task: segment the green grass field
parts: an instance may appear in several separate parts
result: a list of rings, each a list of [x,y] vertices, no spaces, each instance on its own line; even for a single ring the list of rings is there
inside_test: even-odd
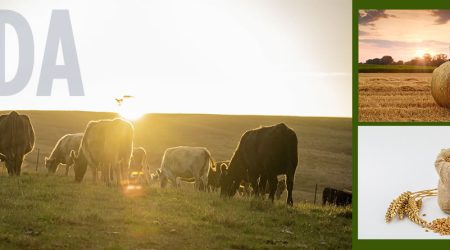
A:
[[[228,200],[221,199],[218,193],[194,192],[192,185],[186,184],[179,190],[161,190],[156,183],[149,187],[145,186],[140,194],[123,192],[114,188],[108,188],[103,184],[94,185],[88,173],[81,184],[74,183],[72,170],[69,177],[62,176],[63,169],[57,172],[57,176],[47,176],[43,161],[59,138],[68,133],[82,132],[90,120],[113,118],[117,114],[109,113],[66,111],[18,111],[30,116],[36,135],[35,149],[27,155],[23,166],[23,175],[18,178],[7,177],[6,170],[0,163],[0,249],[210,249],[351,249],[351,208],[324,207],[312,204],[316,183],[318,187],[317,199],[320,203],[322,190],[326,186],[352,190],[352,135],[350,118],[333,118],[215,115],[149,114],[135,122],[135,146],[143,146],[148,152],[150,168],[155,171],[159,166],[165,148],[182,145],[207,147],[215,160],[224,160],[230,158],[243,132],[256,127],[284,122],[296,132],[299,140],[299,160],[294,187],[294,208],[285,207],[286,192],[282,196],[282,200],[272,203],[238,197]],[[40,153],[37,171],[36,166],[38,149]]]
[[[433,71],[436,67],[432,66],[428,66],[406,65],[382,65],[364,64],[360,64],[359,63],[358,68],[359,73],[432,73]]]
[[[0,249],[351,249],[352,215],[351,208],[322,207],[309,204],[295,204],[293,208],[287,207],[282,202],[272,202],[243,198],[223,199],[216,193],[195,192],[191,189],[161,189],[155,186],[148,187],[136,192],[125,192],[99,184],[95,185],[90,182],[74,183],[70,177],[28,174],[17,177],[0,176]]]

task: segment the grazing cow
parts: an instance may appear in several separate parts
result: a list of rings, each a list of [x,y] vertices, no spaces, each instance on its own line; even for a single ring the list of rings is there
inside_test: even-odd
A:
[[[245,180],[241,180],[237,192],[238,192],[240,196],[250,196],[253,190],[249,182],[248,183],[248,178],[245,178]],[[222,186],[223,179],[226,178],[223,176],[227,175],[228,169],[228,168],[230,161],[226,161],[226,162],[221,164],[220,169],[219,185]]]
[[[159,178],[162,189],[167,185],[167,181],[170,180],[173,185],[177,186],[177,178],[186,179],[193,179],[195,182],[195,188],[201,190],[206,189],[209,169],[214,166],[214,162],[208,150],[203,147],[196,147],[181,146],[177,147],[169,148],[165,150],[161,165]]]
[[[134,147],[133,150],[130,163],[130,172],[142,172],[144,167],[146,164],[147,157],[145,149],[141,147]]]
[[[60,138],[53,149],[49,157],[45,157],[45,165],[49,173],[54,174],[57,170],[59,164],[66,164],[66,169],[65,176],[68,176],[69,168],[73,165],[74,161],[73,157],[71,157],[71,150],[78,150],[80,146],[83,137],[83,133],[77,133],[75,134],[67,134]]]
[[[329,205],[333,204],[337,206],[344,206],[352,204],[352,192],[350,191],[344,191],[335,189],[333,188],[327,187],[323,189],[322,200],[322,205],[324,205],[328,203]]]
[[[277,125],[267,127],[263,127],[245,132],[242,137],[236,150],[233,155],[229,167],[222,180],[221,195],[226,196],[234,196],[240,184],[241,180],[249,180],[254,190],[256,197],[265,190],[266,181],[269,181],[270,189],[269,198],[273,201],[277,186],[277,175],[285,174],[286,178],[288,195],[287,200],[287,205],[293,205],[292,192],[295,173],[298,161],[297,145],[298,143],[295,132],[282,123]]]
[[[131,123],[121,119],[114,119],[112,120],[102,120],[89,122],[85,131],[78,153],[74,151],[71,153],[75,159],[74,169],[75,173],[75,181],[81,182],[85,174],[88,164],[92,169],[94,182],[98,181],[97,180],[98,169],[102,171],[102,177],[108,186],[111,184],[113,173],[116,178],[116,185],[124,184],[127,180],[127,176],[133,145],[133,139],[134,129]]]
[[[134,147],[133,150],[130,162],[129,175],[130,181],[132,180],[136,183],[141,183],[143,182],[150,183],[151,177],[149,177],[149,172],[147,166],[147,157],[145,149],[141,147]]]
[[[25,155],[32,151],[35,140],[35,136],[33,128],[29,118],[27,115],[19,115],[17,112],[13,111],[8,114],[0,116],[0,153],[3,154],[2,161],[5,161],[5,165],[10,176],[19,176],[21,172],[21,166]]]
[[[222,170],[220,169],[225,168],[227,168],[229,163],[229,161],[219,161],[215,162],[215,167],[210,169],[208,175],[208,182],[207,187],[208,191],[216,191],[219,187],[220,189],[220,181]]]

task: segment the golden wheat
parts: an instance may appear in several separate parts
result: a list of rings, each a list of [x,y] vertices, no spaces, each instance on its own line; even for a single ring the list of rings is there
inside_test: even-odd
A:
[[[406,216],[413,222],[423,227],[424,228],[429,229],[436,233],[443,235],[450,235],[450,217],[444,218],[435,219],[430,223],[423,219],[420,215],[420,211],[423,205],[423,198],[433,196],[437,196],[437,189],[430,189],[416,192],[412,192],[408,191],[403,193],[391,202],[387,210],[385,217],[386,222],[391,222],[397,215],[399,219],[403,219]],[[445,160],[450,161],[450,157]],[[425,217],[425,214],[421,215]]]
[[[429,228],[434,231],[432,232],[439,233],[442,235],[450,235],[450,217],[446,217],[448,218],[440,218],[436,219],[431,222]]]

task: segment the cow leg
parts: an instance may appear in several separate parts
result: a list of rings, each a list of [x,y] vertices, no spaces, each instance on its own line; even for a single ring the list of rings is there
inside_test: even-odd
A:
[[[272,202],[274,201],[274,197],[277,187],[277,176],[275,175],[273,176],[268,179],[269,185],[269,198]]]
[[[254,196],[257,197],[259,196],[259,191],[258,182],[257,178],[252,178],[250,181],[254,191]]]
[[[160,175],[160,186],[161,188],[165,188],[167,184],[168,180],[168,178],[164,175]]]
[[[66,164],[66,169],[65,176],[68,176],[69,169],[71,165],[72,164]]]
[[[19,158],[19,159],[17,163],[17,175],[20,176],[21,172],[21,168],[23,161],[23,157]]]
[[[120,170],[122,175],[121,184],[127,186],[129,184],[128,165],[122,161],[120,163]],[[138,181],[140,177],[141,178],[142,167],[140,171],[139,170]],[[140,182],[137,183],[140,184]]]
[[[204,175],[201,177],[200,177],[202,184],[202,191],[206,191],[207,184],[208,182],[208,177],[206,173],[205,175]]]
[[[121,167],[120,163],[115,163],[117,164],[113,164],[112,167],[115,171],[113,172],[115,172],[117,176],[116,177],[116,186],[121,186],[122,182],[124,179],[123,173]]]
[[[266,187],[267,181],[267,177],[263,175],[260,177],[259,186],[259,192],[261,196],[262,199],[265,199]]]
[[[293,200],[292,195],[294,176],[293,174],[287,174],[286,177],[287,190],[288,194],[287,199],[287,204],[291,206],[293,205]]]
[[[94,184],[97,184],[98,173],[97,168],[98,167],[92,167],[92,175]],[[100,164],[99,167],[101,166]]]
[[[277,185],[276,194],[276,199],[279,200],[283,192],[286,188],[286,183],[285,178],[284,180],[278,181]]]
[[[10,176],[12,176],[14,171],[13,170],[14,168],[12,163],[11,160],[7,160],[6,162],[5,160],[5,165],[7,169],[9,177]]]

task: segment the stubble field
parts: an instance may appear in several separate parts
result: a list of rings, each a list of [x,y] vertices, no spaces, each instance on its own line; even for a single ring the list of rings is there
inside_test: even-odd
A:
[[[431,73],[359,73],[359,121],[366,122],[415,121],[429,122],[430,121],[450,121],[450,109],[443,108],[438,106],[431,95]]]

